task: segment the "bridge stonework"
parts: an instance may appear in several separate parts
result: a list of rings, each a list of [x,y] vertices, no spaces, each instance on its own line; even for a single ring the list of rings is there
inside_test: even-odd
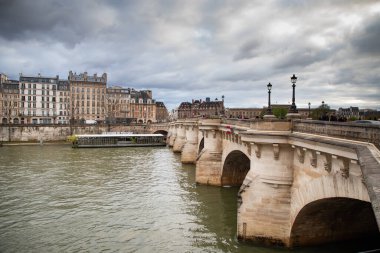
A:
[[[287,121],[241,121],[214,119],[193,119],[170,123],[168,134],[168,143],[175,152],[181,152],[181,162],[196,164],[196,182],[215,186],[234,185],[240,186],[238,198],[237,233],[240,240],[252,241],[263,244],[284,246],[288,247],[318,244],[355,238],[379,233],[380,217],[380,152],[373,144],[340,138],[334,138],[324,135],[295,130],[305,128],[305,122]],[[380,128],[370,130],[371,141],[376,140],[380,132]],[[313,129],[309,121],[306,128]],[[334,125],[334,133],[337,134],[337,125]],[[345,125],[345,137],[349,131]],[[365,140],[365,136],[361,136],[360,141]]]

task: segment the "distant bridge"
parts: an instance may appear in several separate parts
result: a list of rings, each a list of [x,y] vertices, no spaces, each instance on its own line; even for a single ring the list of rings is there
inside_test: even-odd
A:
[[[257,242],[270,245],[293,246],[318,244],[370,235],[379,235],[380,215],[380,152],[378,148],[380,143],[380,126],[374,126],[301,120],[285,121],[272,120],[266,121],[252,121],[209,119],[190,119],[170,123],[168,131],[168,144],[173,147],[173,152],[181,152],[182,163],[196,163],[196,183],[220,186],[240,186],[237,230],[239,239]]]

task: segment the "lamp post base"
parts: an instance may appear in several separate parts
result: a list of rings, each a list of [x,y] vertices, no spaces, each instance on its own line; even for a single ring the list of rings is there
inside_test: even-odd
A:
[[[298,113],[293,113],[289,112],[291,113],[287,113],[286,118],[289,119],[300,119],[301,117],[301,115],[297,112]]]
[[[267,114],[262,117],[265,119],[274,119],[277,117],[275,115],[271,114]]]

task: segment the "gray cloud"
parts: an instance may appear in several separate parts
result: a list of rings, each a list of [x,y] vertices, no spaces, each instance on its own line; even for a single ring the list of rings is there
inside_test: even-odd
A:
[[[357,50],[358,54],[380,55],[380,14],[377,14],[365,21],[363,29],[361,29],[356,33],[351,37],[353,37],[351,42],[354,48]]]
[[[176,1],[172,0],[150,1],[93,0],[73,1],[16,0],[12,1],[0,0],[0,70],[15,79],[21,71],[32,75],[41,72],[46,75],[66,77],[69,70],[80,72],[96,73],[108,72],[109,85],[124,85],[129,87],[151,89],[157,98],[167,103],[170,108],[178,106],[180,102],[208,96],[212,98],[226,96],[226,105],[238,107],[261,106],[266,104],[266,84],[271,81],[274,86],[273,99],[279,103],[287,103],[291,97],[289,77],[294,73],[300,77],[297,86],[297,100],[300,105],[306,105],[310,100],[314,105],[324,100],[335,106],[354,106],[380,108],[379,74],[380,5],[375,1],[281,1],[250,1],[246,0],[204,1]]]

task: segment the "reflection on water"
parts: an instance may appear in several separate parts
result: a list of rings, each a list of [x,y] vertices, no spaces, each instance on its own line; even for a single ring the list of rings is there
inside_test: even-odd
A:
[[[285,252],[289,250],[258,247],[236,242],[236,197],[238,188],[224,188],[195,185],[195,166],[181,164],[179,155],[173,154],[169,148],[126,148],[104,149],[72,149],[67,146],[33,146],[31,147],[1,147],[0,155],[0,252],[92,252],[109,251],[132,252]],[[323,248],[310,248],[291,252],[332,252],[350,252],[353,248],[340,245],[334,245]]]

